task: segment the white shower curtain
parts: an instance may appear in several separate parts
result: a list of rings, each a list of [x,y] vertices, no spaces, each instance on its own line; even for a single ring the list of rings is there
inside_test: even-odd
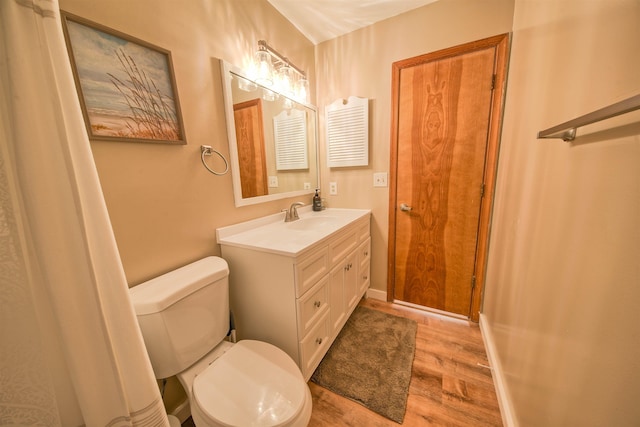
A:
[[[0,7],[0,178],[0,381],[0,425],[64,425],[72,421],[92,426],[167,426],[168,421],[129,299],[127,286],[83,122],[62,32],[57,0],[0,0]],[[59,355],[46,353],[52,349],[59,348]]]

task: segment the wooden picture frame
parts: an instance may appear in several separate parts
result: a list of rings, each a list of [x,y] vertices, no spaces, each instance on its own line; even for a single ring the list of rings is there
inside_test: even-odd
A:
[[[93,140],[177,144],[186,144],[182,119],[171,58],[169,51],[66,12],[61,12],[64,33],[77,90],[89,138]]]

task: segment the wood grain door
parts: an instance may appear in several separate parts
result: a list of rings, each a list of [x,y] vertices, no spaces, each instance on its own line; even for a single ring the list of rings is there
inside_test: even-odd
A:
[[[393,63],[393,113],[391,152],[389,266],[389,299],[448,312],[477,320],[482,282],[477,275],[483,272],[490,208],[490,197],[493,192],[503,82],[505,74],[507,36],[504,35]]]
[[[262,106],[260,98],[233,105],[235,123],[242,197],[245,198],[266,195],[268,194],[268,183],[265,148],[263,119],[262,114]]]

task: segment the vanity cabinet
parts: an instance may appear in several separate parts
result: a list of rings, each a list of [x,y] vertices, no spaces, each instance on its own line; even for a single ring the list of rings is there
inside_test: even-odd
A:
[[[363,211],[355,219],[324,236],[319,237],[298,251],[268,250],[259,245],[234,244],[233,239],[218,238],[224,259],[230,264],[230,303],[238,339],[254,339],[272,343],[287,352],[299,366],[305,379],[309,379],[359,301],[365,293],[369,285],[370,255],[370,211]]]

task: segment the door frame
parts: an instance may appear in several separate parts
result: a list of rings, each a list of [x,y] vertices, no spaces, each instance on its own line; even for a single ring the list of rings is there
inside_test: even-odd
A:
[[[484,190],[481,204],[474,269],[475,275],[475,285],[472,291],[469,319],[478,323],[484,289],[491,217],[495,186],[500,138],[507,78],[510,41],[510,32],[495,36],[463,44],[392,63],[392,104],[390,158],[388,259],[387,301],[393,301],[395,288],[396,216],[398,143],[400,75],[402,69],[425,63],[493,47],[497,50],[493,69],[495,76],[487,141],[487,148],[485,161]]]

